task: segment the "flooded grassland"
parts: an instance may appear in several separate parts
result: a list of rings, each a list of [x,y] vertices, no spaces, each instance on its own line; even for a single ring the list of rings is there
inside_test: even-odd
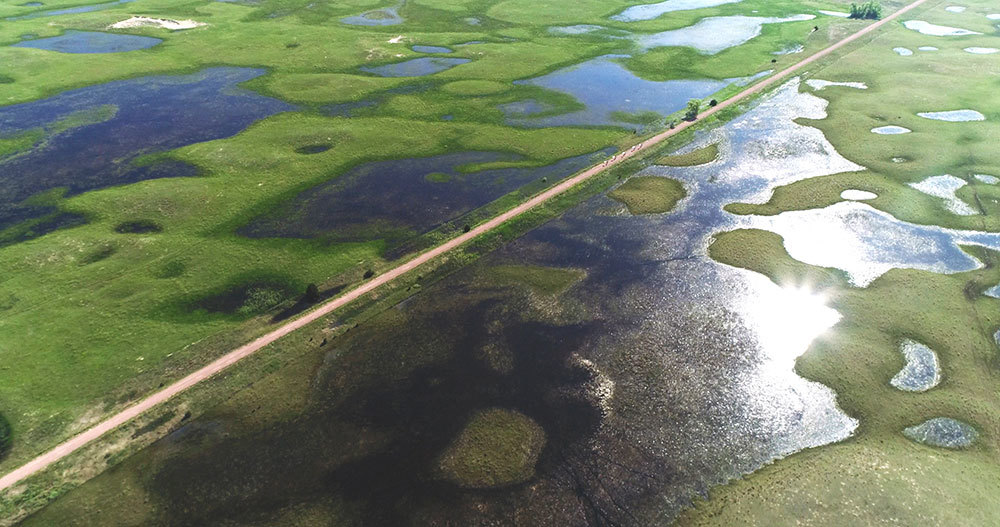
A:
[[[455,233],[639,139],[635,131],[662,128],[691,96],[724,98],[755,75],[785,66],[862,24],[818,13],[816,2],[667,2],[662,17],[620,17],[628,4],[589,4],[544,17],[547,7],[515,0],[460,6],[430,1],[379,6],[317,1],[205,2],[168,9],[149,0],[122,5],[2,7],[15,19],[0,27],[3,93],[0,164],[8,181],[1,205],[0,356],[1,405],[14,433],[1,467],[10,468],[311,304],[302,293],[316,283],[320,299],[355,284],[411,252]],[[727,202],[767,201],[771,187],[810,177],[837,178],[863,168],[836,152],[819,131],[826,118],[822,100],[792,84],[693,149],[594,199],[316,351],[317,344],[288,351],[303,358],[208,415],[152,421],[150,430],[171,434],[30,521],[68,523],[113,518],[122,523],[321,523],[333,518],[387,523],[522,519],[547,524],[659,522],[674,517],[693,496],[790,453],[847,438],[859,424],[836,406],[832,390],[794,374],[794,358],[844,315],[808,291],[710,260],[707,249],[718,231],[767,225],[722,211]],[[949,271],[975,268],[947,232],[931,252],[873,259],[876,264]],[[155,25],[110,29],[136,12],[191,22],[176,32]],[[4,504],[38,503],[67,489],[18,488]],[[740,38],[715,41],[707,28],[736,23]],[[646,90],[642,99],[622,100],[614,89],[621,81]],[[947,349],[914,335],[941,355],[942,389],[950,379]],[[983,122],[917,121],[905,126],[991,124],[986,109]],[[914,111],[933,112],[976,108],[963,101]],[[927,263],[940,253],[950,258],[943,269]],[[940,197],[906,186],[930,205]],[[661,193],[655,200],[637,200],[635,190]],[[606,28],[558,33],[553,27]],[[119,455],[93,464],[116,467]],[[953,190],[960,201],[973,183]],[[847,243],[869,243],[851,231]],[[530,113],[513,120],[510,107]],[[991,56],[960,52],[971,61]]]
[[[637,38],[695,25],[705,17],[795,17],[816,9],[811,2],[766,3],[754,0],[702,8],[694,4],[650,20],[630,22],[609,19],[629,6],[620,2],[547,21],[537,16],[518,22],[516,1],[457,6],[424,1],[378,6],[319,1],[206,2],[167,6],[149,0],[72,5],[67,2],[0,6],[0,79],[5,107],[0,108],[0,172],[6,184],[0,195],[0,360],[0,410],[13,431],[0,450],[0,468],[10,469],[182,374],[309,306],[301,297],[311,283],[326,297],[391,265],[392,261],[463,230],[598,159],[591,155],[631,144],[637,122],[650,131],[663,126],[690,94],[681,90],[650,111],[637,111],[606,88],[594,99],[527,82],[613,54],[644,55]],[[791,44],[820,47],[857,23],[838,19],[814,33],[806,20],[766,24],[746,42],[710,56],[726,75],[657,69],[657,82],[684,81],[702,85],[697,96],[720,97],[739,89],[724,80],[752,76],[794,59],[771,54]],[[588,110],[601,119],[573,122],[578,126],[541,128],[510,123],[503,105],[534,100],[546,107],[540,118]],[[634,36],[626,40],[552,34],[552,24],[613,26]],[[396,192],[378,192],[388,179],[377,170],[412,159],[427,169],[392,177]],[[635,79],[650,72],[626,61],[615,63]],[[361,15],[393,24],[357,25],[343,19]],[[368,215],[344,223],[344,213],[361,209]],[[130,24],[139,13],[147,23]],[[35,488],[27,496],[50,495]]]
[[[905,24],[816,72],[815,77],[837,81],[862,81],[869,89],[829,88],[815,94],[830,101],[828,118],[813,122],[845,156],[869,169],[805,180],[777,188],[765,204],[733,204],[726,209],[743,214],[745,229],[719,234],[710,251],[720,261],[762,272],[778,283],[805,283],[826,289],[831,306],[845,317],[827,337],[818,340],[798,362],[797,371],[834,389],[839,405],[860,423],[851,440],[802,452],[710,493],[708,500],[681,516],[681,524],[716,525],[752,519],[759,524],[801,521],[817,524],[877,523],[991,524],[1000,514],[990,497],[1000,481],[996,381],[998,307],[990,291],[998,281],[995,174],[1000,168],[993,146],[1000,137],[998,100],[987,93],[995,66],[963,48],[995,44],[998,37],[985,16],[989,6],[979,1],[960,14],[932,4],[918,15],[929,24],[962,28],[969,32],[919,31],[930,26]],[[929,120],[920,115],[973,109],[983,120]],[[904,136],[867,136],[870,127],[897,124],[913,130]],[[918,50],[932,43],[937,51],[900,57],[891,51],[897,44]],[[863,201],[841,202],[841,192],[866,192]]]

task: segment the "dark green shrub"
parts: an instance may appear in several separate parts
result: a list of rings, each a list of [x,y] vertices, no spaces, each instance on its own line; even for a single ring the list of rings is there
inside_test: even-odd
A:
[[[877,20],[882,17],[882,8],[881,4],[872,0],[870,0],[860,4],[852,3],[850,7],[849,18],[854,19],[866,19]]]
[[[319,292],[318,287],[315,283],[311,283],[307,286],[304,297],[305,302],[314,303],[319,301],[321,297]]]
[[[701,101],[696,99],[692,99],[688,101],[687,108],[685,115],[685,120],[692,121],[696,120],[699,112],[700,111]]]

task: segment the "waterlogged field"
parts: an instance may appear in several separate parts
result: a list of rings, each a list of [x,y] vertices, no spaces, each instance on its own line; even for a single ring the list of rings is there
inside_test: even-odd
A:
[[[851,439],[825,447],[803,451],[731,484],[711,490],[707,499],[680,517],[681,524],[720,525],[747,522],[764,525],[798,521],[820,525],[881,523],[979,525],[996,523],[1000,513],[990,495],[1000,482],[997,380],[997,304],[988,291],[998,281],[996,233],[998,197],[993,177],[1000,169],[995,145],[1000,138],[1000,102],[993,92],[1000,64],[965,48],[995,46],[1000,39],[989,2],[966,2],[960,12],[935,2],[906,18],[953,29],[922,32],[907,27],[928,28],[927,24],[900,26],[811,74],[816,79],[865,84],[865,88],[831,85],[813,93],[830,101],[826,119],[811,121],[844,156],[868,169],[791,182],[760,202],[728,205],[726,209],[743,215],[747,229],[718,234],[709,251],[717,260],[765,274],[778,284],[806,284],[824,294],[844,319],[797,361],[797,372],[835,389],[840,407],[860,421]],[[924,119],[922,113],[976,111],[983,119],[943,121]],[[873,135],[867,130],[888,124],[913,130],[905,135]],[[894,46],[915,50],[911,55],[893,53]],[[844,194],[864,201],[845,204]],[[876,221],[875,209],[889,213]]]
[[[92,475],[110,469],[27,519],[26,524],[468,524],[486,522],[538,524],[788,523],[803,517],[819,523],[960,522],[1000,479],[992,370],[996,298],[981,294],[997,284],[995,211],[1000,102],[995,100],[997,24],[981,0],[958,12],[932,1],[845,55],[827,60],[679,151],[674,144],[442,263],[441,271],[367,298],[369,304],[306,329],[271,356],[213,384],[219,389],[163,408],[63,465],[59,473],[5,494],[4,517],[18,519]],[[97,4],[0,5],[0,118],[0,360],[0,439],[8,437],[0,467],[7,471],[93,422],[411,253],[446,238],[667,125],[692,96],[723,99],[755,76],[780,69],[866,25],[838,16],[844,1],[665,2],[644,7],[621,2],[416,1],[393,4],[283,0],[229,2],[138,0]],[[503,246],[506,240],[580,201],[564,215]],[[931,361],[905,352],[925,348],[934,354],[932,383],[923,378]],[[133,28],[108,28],[134,15],[155,19]],[[998,511],[979,505],[976,523],[992,523]],[[895,125],[909,133],[872,133]]]
[[[77,431],[264,330],[308,304],[298,300],[310,282],[326,297],[397,259],[476,223],[631,141],[635,121],[652,130],[663,126],[688,95],[640,114],[608,83],[595,100],[612,120],[575,122],[576,128],[510,124],[504,105],[530,100],[545,106],[538,118],[586,109],[583,99],[529,81],[610,54],[634,78],[713,83],[697,95],[739,88],[718,80],[751,76],[796,60],[793,56],[772,54],[795,44],[814,51],[863,23],[828,17],[805,20],[838,3],[754,1],[674,12],[656,19],[635,22],[610,19],[629,5],[604,2],[549,17],[550,8],[516,1],[456,3],[425,1],[386,6],[365,2],[274,0],[247,2],[138,0],[80,5],[76,2],[0,3],[0,104],[0,267],[0,360],[0,412],[13,428],[0,465],[7,471]],[[803,17],[802,21],[766,24],[745,43],[709,55],[695,51],[687,62],[712,61],[718,66],[698,72],[676,61],[642,63],[642,57],[680,48],[662,47],[643,52],[641,38],[691,25],[708,16]],[[478,156],[463,164],[445,163],[411,176],[368,174],[381,163],[431,162],[461,155]],[[611,26],[630,38],[557,34],[551,27],[562,24]]]

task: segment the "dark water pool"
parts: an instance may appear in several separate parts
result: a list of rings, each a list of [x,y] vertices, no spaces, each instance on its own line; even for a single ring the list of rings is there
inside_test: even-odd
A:
[[[492,152],[463,152],[430,157],[385,161],[366,164],[355,168],[329,182],[305,191],[270,214],[256,219],[238,231],[244,236],[259,237],[317,238],[332,241],[352,241],[378,239],[400,242],[462,216],[466,213],[526,184],[546,178],[551,182],[569,175],[593,163],[591,155],[576,156],[541,168],[505,168],[463,173],[461,167],[484,163],[516,160],[516,156]],[[605,156],[611,154],[609,150],[599,154]]]
[[[131,51],[150,48],[162,42],[162,39],[135,35],[85,31],[67,31],[63,34],[55,37],[32,40],[26,40],[12,45],[12,47],[32,48],[66,53],[83,54],[114,53]]]
[[[258,119],[294,108],[286,103],[239,89],[239,84],[263,74],[263,70],[243,68],[219,67],[184,76],[154,76],[108,83],[69,91],[47,99],[0,108],[0,135],[7,136],[38,130],[45,130],[46,140],[32,150],[0,162],[0,227],[37,214],[30,208],[19,208],[14,205],[35,194],[55,188],[67,188],[70,194],[153,178],[195,175],[194,167],[174,162],[137,166],[132,161],[141,155],[161,152],[190,144],[234,135]],[[74,116],[85,115],[100,108],[102,115],[79,122]]]

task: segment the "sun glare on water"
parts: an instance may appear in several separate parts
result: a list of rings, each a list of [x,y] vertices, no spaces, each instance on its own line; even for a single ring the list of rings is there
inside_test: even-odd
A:
[[[758,289],[757,294],[747,300],[746,312],[757,333],[758,340],[765,357],[765,366],[774,367],[787,370],[793,361],[806,350],[816,337],[835,325],[842,318],[839,313],[827,305],[828,300],[827,295],[807,285],[800,286],[766,287]]]

